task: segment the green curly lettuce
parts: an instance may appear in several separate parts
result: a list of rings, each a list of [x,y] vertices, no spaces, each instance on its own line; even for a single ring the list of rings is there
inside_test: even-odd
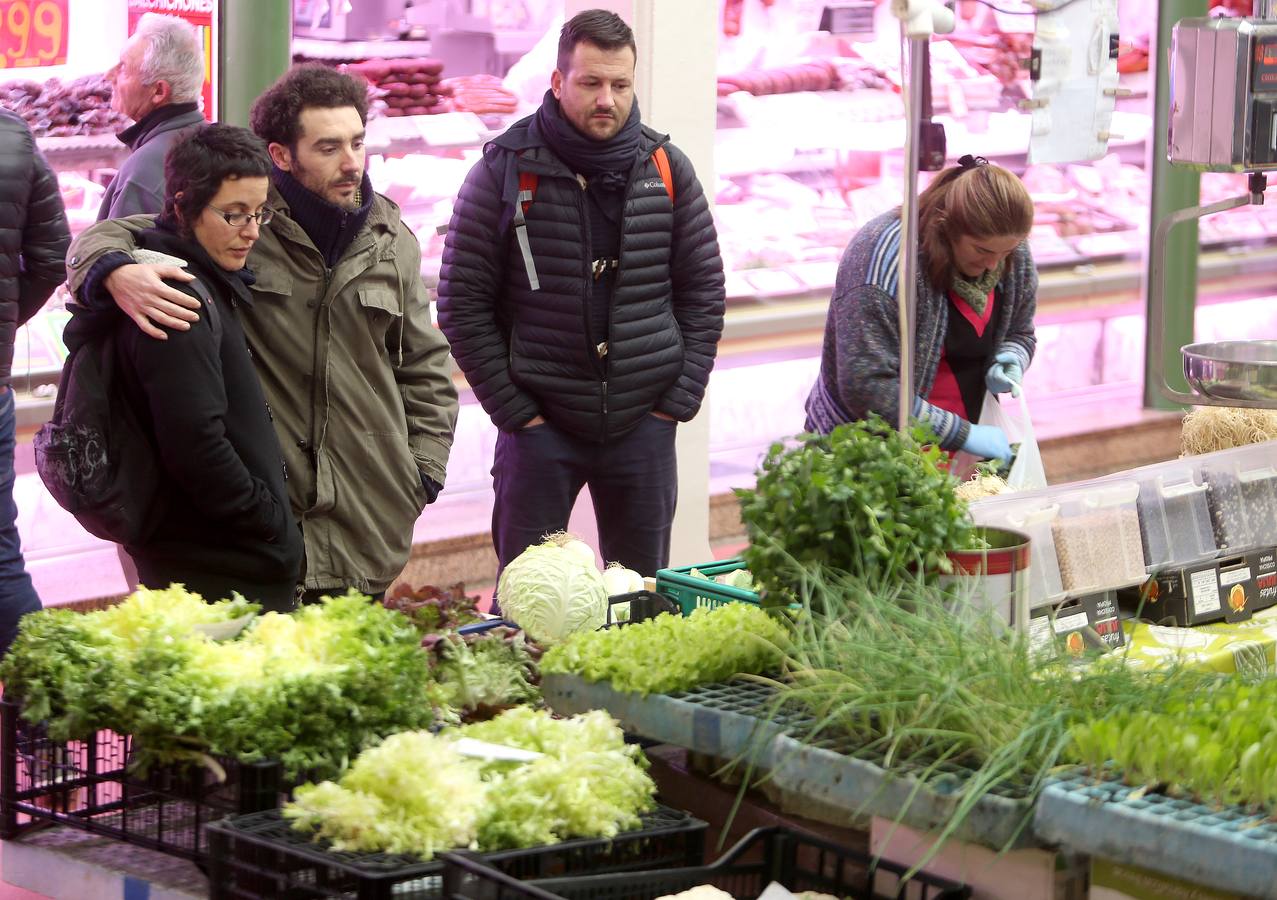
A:
[[[133,735],[137,765],[222,755],[246,762],[277,758],[290,779],[307,772],[319,777],[339,771],[351,757],[392,733],[431,725],[434,709],[443,707],[440,690],[430,678],[428,654],[420,648],[420,635],[407,619],[354,592],[284,615],[273,613],[255,617],[233,640],[215,641],[200,626],[241,618],[257,608],[240,600],[208,604],[177,586],[164,591],[140,591],[110,610],[85,614],[50,609],[24,618],[13,650],[2,666],[7,687],[22,700],[26,719],[46,722],[54,739],[86,738],[100,728]]]
[[[699,608],[686,618],[667,614],[622,628],[575,635],[547,651],[541,662],[542,673],[574,674],[588,681],[609,681],[616,690],[642,694],[674,692],[744,674],[762,674],[779,670],[789,646],[789,630],[780,619],[751,603],[731,603],[715,608]]]
[[[484,851],[552,844],[570,837],[610,837],[639,825],[639,813],[654,807],[655,786],[646,770],[648,763],[637,746],[625,742],[623,732],[607,713],[597,710],[564,720],[554,719],[548,713],[524,707],[512,710],[490,721],[459,728],[457,735],[538,752],[543,756],[525,764],[489,763],[484,773],[493,785],[479,831],[478,844]]]
[[[295,828],[329,841],[336,850],[413,853],[429,859],[439,852],[470,846],[475,840],[489,787],[481,778],[479,764],[460,756],[448,742],[426,731],[398,733],[360,755],[340,781],[303,785],[295,791],[294,800],[284,806],[283,815],[292,820]]]
[[[639,813],[654,806],[655,785],[645,770],[648,763],[636,746],[626,744],[620,727],[601,710],[564,720],[554,719],[547,712],[524,707],[511,710],[489,721],[446,731],[437,736],[424,732],[397,734],[362,754],[339,780],[301,786],[283,812],[298,830],[329,841],[336,849],[414,853],[427,860],[443,850],[466,847],[485,851],[550,844],[574,837],[610,837],[639,824]],[[463,737],[534,751],[543,755],[526,763],[463,758],[453,742]]]

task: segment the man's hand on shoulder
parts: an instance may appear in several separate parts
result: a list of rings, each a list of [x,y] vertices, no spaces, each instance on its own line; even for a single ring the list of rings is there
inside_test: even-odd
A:
[[[165,279],[184,282],[194,281],[194,276],[180,267],[169,265],[131,264],[117,267],[103,280],[103,284],[121,310],[133,320],[141,331],[153,338],[165,340],[167,335],[158,325],[180,330],[189,330],[191,322],[197,321],[200,301],[163,283]]]

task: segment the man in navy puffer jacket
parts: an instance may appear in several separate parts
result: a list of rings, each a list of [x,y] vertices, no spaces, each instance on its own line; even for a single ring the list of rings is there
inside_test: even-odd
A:
[[[5,211],[0,220],[0,657],[7,651],[17,632],[20,616],[39,609],[41,605],[25,567],[16,523],[17,511],[14,499],[15,399],[10,383],[16,329],[34,316],[64,279],[64,259],[71,239],[57,180],[37,148],[31,132],[20,117],[0,109],[0,207]]]
[[[545,533],[563,529],[582,485],[591,488],[603,557],[649,575],[667,564],[677,486],[674,441],[677,422],[693,419],[700,407],[721,334],[725,302],[723,269],[707,200],[687,157],[642,122],[634,98],[635,43],[631,29],[614,13],[589,9],[568,21],[561,32],[557,67],[541,108],[487,145],[458,196],[446,240],[439,286],[439,322],[476,396],[499,429],[494,468],[493,538],[502,568]]]

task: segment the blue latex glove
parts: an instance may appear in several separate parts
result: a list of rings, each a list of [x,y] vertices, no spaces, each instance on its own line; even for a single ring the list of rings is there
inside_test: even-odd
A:
[[[995,355],[995,361],[986,374],[986,385],[990,393],[998,394],[1010,391],[1013,395],[1018,397],[1020,392],[1019,386],[1023,379],[1023,370],[1018,357],[1013,353],[1006,350]]]
[[[1001,428],[991,425],[972,424],[966,441],[961,449],[976,456],[986,459],[996,459],[1002,462],[1009,462],[1013,455],[1007,436]]]

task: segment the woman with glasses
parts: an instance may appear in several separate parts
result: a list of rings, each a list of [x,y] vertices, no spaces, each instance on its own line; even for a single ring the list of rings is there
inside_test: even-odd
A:
[[[140,583],[155,589],[179,582],[211,601],[239,593],[271,610],[291,609],[302,557],[301,535],[290,510],[280,447],[236,310],[253,302],[249,287],[255,279],[244,263],[273,212],[266,206],[270,158],[262,141],[246,129],[214,123],[200,128],[172,147],[166,157],[164,209],[153,228],[140,234],[137,242],[142,258],[174,257],[196,280],[170,284],[203,302],[200,318],[186,330],[166,329],[162,341],[146,335],[115,309],[93,314],[79,310],[68,328],[114,327],[119,375],[116,385],[151,432],[161,467],[154,475],[165,483],[166,507],[158,527],[145,543],[124,547],[136,566]]]
[[[1032,359],[1036,342],[1033,322],[1038,278],[1027,242],[1035,214],[1029,194],[1016,175],[979,157],[963,156],[958,165],[940,172],[918,198],[918,234],[916,331],[912,355],[914,386],[911,415],[935,431],[943,450],[964,450],[982,458],[1008,461],[1013,455],[1006,435],[998,426],[978,424],[985,392],[1015,391]],[[871,220],[852,239],[842,258],[826,321],[821,370],[806,402],[807,430],[828,433],[837,425],[878,413],[894,425],[898,415],[900,347],[897,306],[900,246],[904,235],[899,208]]]

